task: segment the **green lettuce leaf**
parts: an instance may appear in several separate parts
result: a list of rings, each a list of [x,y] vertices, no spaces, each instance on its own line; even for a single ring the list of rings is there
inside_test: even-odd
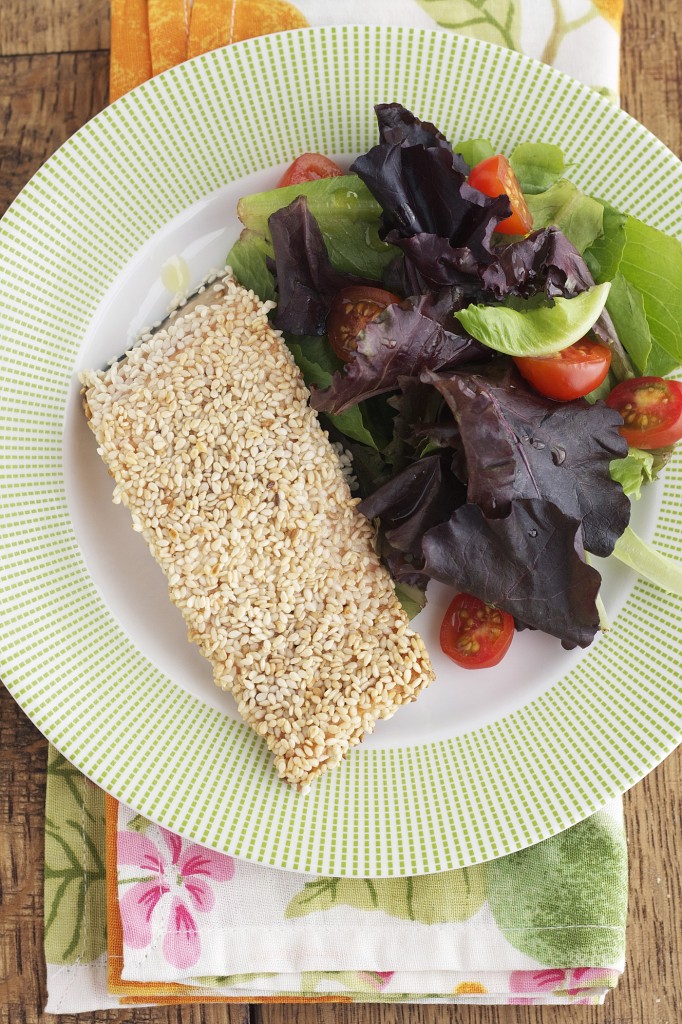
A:
[[[606,308],[612,319],[620,340],[639,374],[645,373],[652,347],[652,337],[645,311],[642,293],[630,284],[623,274],[619,272],[614,276],[606,304]]]
[[[599,282],[613,279],[618,270],[625,245],[625,235],[624,226],[627,216],[622,214],[605,204],[601,204],[603,209],[603,234],[595,240],[584,253],[584,257],[595,280]]]
[[[413,619],[424,607],[426,603],[426,593],[419,587],[404,583],[396,583],[395,586],[396,595],[400,602],[409,619]]]
[[[525,196],[530,211],[533,217],[533,229],[556,225],[582,254],[587,249],[603,234],[604,210],[600,203],[584,194],[571,182],[562,178],[545,191]]]
[[[640,292],[644,309],[651,333],[652,347],[645,369],[645,375],[665,375],[682,364],[682,245],[678,240],[655,229],[632,217],[628,217],[624,223],[625,244],[618,269],[631,286]]]
[[[604,204],[604,234],[590,245],[583,255],[596,281],[614,280],[619,273],[628,285],[627,295],[623,286],[616,285],[610,296],[614,309],[606,303],[618,331],[630,336],[620,338],[638,370],[646,375],[666,375],[682,365],[682,245],[680,241],[630,216],[623,215]],[[626,319],[634,315],[640,330],[636,335],[634,323],[628,330]],[[650,344],[650,349],[642,366],[642,355]],[[642,313],[646,319],[648,336],[644,328]]]
[[[241,235],[228,254],[226,261],[227,265],[231,267],[236,278],[243,287],[253,290],[262,301],[275,300],[276,294],[273,277],[266,265],[266,257],[273,257],[273,249],[269,242],[262,236],[252,231],[244,230]]]
[[[238,204],[238,216],[246,228],[269,240],[268,219],[274,212],[287,206],[299,195],[306,195],[309,210],[320,227],[332,264],[337,271],[380,281],[385,268],[398,253],[398,249],[380,240],[378,232],[381,209],[363,182],[355,175],[344,175],[276,189],[243,197]]]
[[[326,337],[298,337],[288,336],[285,341],[302,373],[307,386],[329,387],[333,374],[341,365],[328,344]],[[329,421],[345,436],[376,449],[380,446],[365,421],[363,411],[358,404],[339,414],[325,414]]]
[[[596,321],[603,310],[610,288],[609,282],[590,288],[571,299],[556,298],[553,305],[538,307],[532,304],[525,311],[502,305],[471,305],[455,313],[455,317],[471,336],[494,350],[510,356],[537,356],[556,353],[573,344],[583,337]]]
[[[470,139],[453,146],[453,150],[461,155],[467,164],[472,167],[496,153],[491,143],[485,139]]]
[[[654,465],[654,455],[650,452],[631,447],[627,456],[623,459],[614,460],[610,464],[610,474],[612,479],[620,483],[626,495],[632,498],[639,499],[641,495],[641,488],[642,484],[653,480],[655,476]]]
[[[542,193],[555,183],[561,176],[565,168],[564,157],[560,147],[551,144],[526,142],[517,145],[510,155],[510,164],[521,186],[522,191],[527,194]]]

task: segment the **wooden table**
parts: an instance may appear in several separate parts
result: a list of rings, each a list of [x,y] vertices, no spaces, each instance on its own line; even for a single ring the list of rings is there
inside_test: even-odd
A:
[[[585,1024],[676,1024],[682,1016],[682,859],[678,853],[682,836],[682,750],[677,751],[624,798],[631,858],[631,905],[629,927],[628,969],[615,994],[609,997],[605,1008],[449,1007],[328,1005],[161,1008],[113,1011],[48,1019],[64,1023],[122,1021],[186,1024],[329,1024],[334,1018],[345,1024],[365,1019],[380,1024],[443,1024],[454,1017],[465,1024],[556,1024],[578,1020]],[[0,214],[32,174],[63,141],[106,104],[108,65],[108,0],[1,0],[0,34]],[[34,1024],[41,1019],[46,996],[42,946],[42,859],[46,742],[0,686],[0,1024]],[[680,155],[682,151],[682,7],[679,0],[627,0],[623,39],[622,104]]]

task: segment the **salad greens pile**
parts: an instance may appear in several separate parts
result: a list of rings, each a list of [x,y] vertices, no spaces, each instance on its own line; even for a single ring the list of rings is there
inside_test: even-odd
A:
[[[271,321],[281,329],[311,391],[311,402],[334,440],[341,441],[352,456],[364,515],[379,521],[379,548],[411,613],[422,607],[428,579],[437,579],[512,613],[518,624],[543,629],[569,646],[588,646],[599,627],[599,575],[587,556],[615,554],[662,586],[680,590],[681,573],[644,544],[629,528],[630,500],[664,463],[664,455],[629,448],[620,433],[621,415],[598,399],[618,381],[638,375],[665,375],[682,365],[682,247],[677,241],[583,193],[563,175],[567,168],[559,147],[529,142],[516,147],[509,158],[533,217],[533,231],[525,237],[502,236],[494,230],[512,211],[506,194],[492,199],[468,184],[469,165],[495,152],[487,140],[467,140],[453,147],[436,127],[394,103],[378,105],[379,143],[355,161],[349,174],[243,197],[237,209],[245,230],[227,257],[238,280],[265,299],[277,299]],[[509,357],[546,355],[570,346],[589,332],[612,351],[611,369],[606,383],[586,399],[558,402],[542,397],[521,378]],[[326,322],[334,297],[349,285],[378,285],[402,297],[366,326],[349,361],[342,364],[326,340]]]

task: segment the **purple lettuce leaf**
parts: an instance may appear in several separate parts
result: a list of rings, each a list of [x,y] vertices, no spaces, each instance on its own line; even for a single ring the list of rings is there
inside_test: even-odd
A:
[[[396,412],[393,422],[393,436],[383,453],[396,472],[404,468],[407,462],[419,457],[431,438],[426,432],[425,427],[436,428],[442,411],[446,413],[448,420],[453,423],[451,414],[439,392],[432,385],[423,382],[417,377],[399,377],[397,384],[399,392],[386,400]]]
[[[551,297],[560,296],[570,298],[594,285],[594,281],[587,265],[579,252],[557,227],[546,227],[496,249],[496,258],[481,270],[482,283],[498,300],[510,294],[526,298],[543,290]]]
[[[380,536],[379,553],[395,582],[417,587],[425,593],[429,582],[429,577],[414,564],[412,557],[391,546],[384,536]]]
[[[509,200],[491,199],[467,183],[468,166],[436,128],[428,122],[422,122],[399,104],[388,104],[376,108],[380,131],[381,142],[355,161],[351,169],[363,180],[382,208],[383,236],[408,238],[423,233],[435,235],[450,241],[454,247],[466,245],[469,238],[486,231],[491,218],[502,219],[510,214]]]
[[[601,579],[599,573],[584,561],[580,520],[569,516],[551,502],[530,498],[515,499],[505,518],[488,518],[479,506],[468,503],[456,510],[448,522],[432,528],[422,540],[426,572],[430,577],[462,591],[470,592],[486,602],[502,608],[524,623],[560,638],[565,646],[589,646],[600,626],[596,602]]]
[[[497,261],[493,246],[493,234],[498,223],[509,215],[510,208],[507,196],[501,196],[478,203],[475,198],[483,194],[462,185],[462,191],[474,193],[474,200],[468,203],[468,216],[448,237],[426,232],[419,232],[406,237],[395,229],[388,231],[385,241],[403,250],[405,261],[411,269],[405,273],[416,274],[422,290],[442,288],[449,285],[467,285],[480,288],[484,269]]]
[[[427,148],[442,148],[452,155],[454,168],[466,176],[469,172],[469,167],[459,153],[455,154],[450,143],[442,133],[430,122],[419,119],[399,103],[376,104],[374,108],[378,123],[380,142],[391,145],[406,145],[410,146],[421,145]]]
[[[358,505],[358,510],[370,519],[380,518],[383,536],[392,550],[405,556],[409,568],[404,571],[420,571],[423,567],[422,541],[426,533],[433,527],[448,520],[453,510],[466,501],[466,490],[453,474],[449,466],[450,456],[435,454],[421,459],[409,465]]]
[[[537,395],[511,370],[507,379],[487,378],[481,374],[422,375],[440,391],[456,418],[465,451],[468,476],[468,499],[491,518],[508,516],[512,503],[520,498],[551,502],[567,516],[582,523],[584,546],[595,555],[608,556],[629,522],[630,503],[621,486],[610,478],[610,461],[626,456],[628,446],[618,431],[623,421],[618,413],[599,402],[592,405],[583,399],[558,403]]]
[[[274,252],[274,261],[268,260],[269,269],[275,274],[277,289],[277,306],[272,315],[272,323],[279,329],[298,335],[321,335],[325,333],[327,316],[334,297],[339,290],[352,284],[370,283],[354,276],[340,273],[331,264],[321,230],[309,209],[305,196],[299,196],[290,204],[272,214],[268,221]]]
[[[460,333],[448,330],[421,310],[429,310],[429,296],[417,298],[413,304],[390,305],[376,320],[370,322],[359,336],[356,352],[343,369],[334,374],[331,386],[323,390],[313,389],[310,404],[318,411],[337,413],[372,396],[395,390],[400,377],[418,376],[424,370],[450,370],[467,363],[483,361],[492,357],[491,350],[482,345],[460,329]]]

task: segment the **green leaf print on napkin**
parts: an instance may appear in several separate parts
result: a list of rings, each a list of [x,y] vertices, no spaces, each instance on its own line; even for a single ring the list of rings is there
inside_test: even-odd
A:
[[[444,873],[401,879],[346,879],[324,878],[308,883],[290,902],[286,910],[286,917],[291,918],[328,910],[336,906],[345,905],[368,911],[379,910],[393,917],[431,924],[464,921],[473,916],[485,902],[485,872],[483,867],[478,866]]]
[[[574,18],[569,18],[572,11],[571,3],[562,4],[562,0],[550,0],[553,13],[553,25],[541,58],[546,63],[551,64],[555,62],[558,51],[565,37],[600,16],[606,20],[616,31],[620,30],[623,4],[623,0],[594,0],[589,10]]]
[[[486,865],[489,903],[496,922],[511,945],[546,965],[554,967],[579,967],[614,963],[624,955],[627,902],[627,855],[625,835],[621,827],[605,812],[598,813],[554,837],[522,851],[490,862]]]
[[[262,972],[258,973],[251,973],[227,975],[200,976],[192,979],[192,984],[201,987],[209,987],[213,988],[245,985],[259,980],[271,978],[276,976],[276,972]]]
[[[442,27],[453,30],[459,34],[469,36],[502,45],[514,50],[520,50],[520,0],[418,0],[421,7]]]
[[[146,818],[139,814],[136,814],[125,826],[126,830],[136,832],[143,835],[153,824]]]
[[[44,939],[46,961],[52,964],[90,963],[97,959],[106,949],[105,910],[105,869],[101,853],[104,847],[105,824],[104,793],[82,775],[55,750],[50,747],[46,807],[45,856],[44,888],[45,896],[45,916]]]

